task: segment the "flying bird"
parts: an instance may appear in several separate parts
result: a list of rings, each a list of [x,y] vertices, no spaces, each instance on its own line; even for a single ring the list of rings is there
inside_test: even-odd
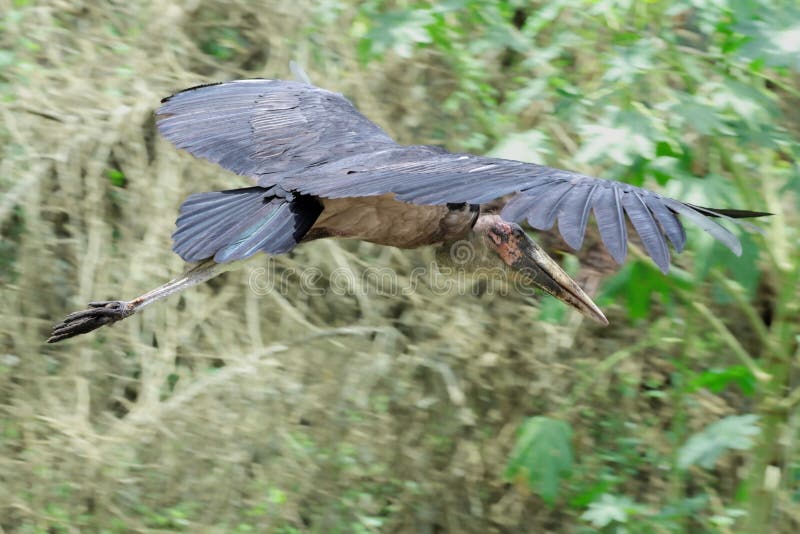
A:
[[[438,244],[444,252],[454,243],[468,243],[475,251],[465,268],[496,267],[512,277],[521,277],[603,325],[609,322],[592,300],[517,223],[525,220],[535,229],[546,230],[556,225],[565,242],[574,249],[580,248],[592,212],[603,243],[618,264],[626,259],[629,225],[638,234],[645,251],[665,274],[670,266],[669,243],[679,253],[687,240],[681,219],[695,223],[740,256],[742,247],[736,236],[712,219],[734,219],[767,215],[761,212],[708,208],[685,203],[631,185],[524,162],[449,152],[433,146],[402,146],[362,114],[343,96],[304,82],[255,79],[197,86],[165,98],[156,114],[158,132],[177,147],[253,180],[253,187],[192,194],[181,205],[172,249],[185,261],[195,265],[179,277],[132,300],[91,302],[86,310],[72,313],[54,327],[48,343],[60,341],[124,319],[154,302],[214,277],[233,263],[261,252],[273,255],[286,253],[302,242],[328,237],[351,238],[405,249]],[[481,212],[480,205],[508,195],[513,195],[499,214]],[[442,252],[436,256],[446,261],[451,255]]]

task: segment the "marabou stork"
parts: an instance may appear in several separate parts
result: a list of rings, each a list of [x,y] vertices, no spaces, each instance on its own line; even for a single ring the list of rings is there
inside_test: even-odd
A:
[[[190,195],[180,208],[172,249],[188,263],[198,263],[183,275],[130,301],[91,302],[87,310],[75,312],[55,326],[47,342],[56,342],[120,320],[161,299],[216,276],[226,265],[261,252],[273,255],[286,253],[302,242],[325,237],[351,238],[403,248],[468,241],[478,252],[468,267],[491,264],[514,276],[526,276],[533,284],[604,325],[609,322],[585,292],[515,223],[526,219],[534,229],[549,229],[556,223],[566,243],[576,250],[581,247],[590,212],[594,213],[603,243],[618,264],[626,258],[629,219],[646,252],[665,274],[670,266],[669,241],[677,252],[683,249],[686,236],[678,215],[694,222],[738,255],[742,252],[738,238],[710,218],[730,219],[765,215],[761,212],[707,208],[680,202],[634,186],[529,163],[449,152],[432,146],[401,146],[365,117],[344,96],[301,82],[260,79],[196,86],[164,99],[156,117],[159,132],[176,146],[238,174],[250,177],[256,184],[251,187]],[[481,213],[479,205],[510,194],[514,194],[499,214]]]

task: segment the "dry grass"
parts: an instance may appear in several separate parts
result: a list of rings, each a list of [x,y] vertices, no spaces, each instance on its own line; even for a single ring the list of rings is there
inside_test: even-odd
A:
[[[568,390],[581,383],[587,407],[624,409],[632,421],[647,422],[638,400],[614,397],[608,376],[595,383],[589,366],[637,333],[617,332],[622,339],[593,338],[578,322],[564,327],[537,322],[535,311],[521,298],[438,296],[425,288],[409,297],[310,297],[297,292],[259,296],[248,290],[248,276],[264,259],[104,331],[57,346],[42,345],[51,322],[92,299],[130,298],[182,271],[182,261],[169,250],[177,205],[191,192],[242,186],[246,181],[180,153],[155,136],[152,113],[161,97],[200,82],[243,77],[287,77],[290,58],[302,62],[315,82],[351,96],[363,111],[403,139],[411,139],[426,116],[441,116],[434,99],[417,81],[427,67],[387,63],[366,69],[355,61],[353,42],[342,32],[308,34],[307,25],[324,11],[307,2],[140,2],[135,5],[55,1],[19,8],[10,0],[0,0],[5,19],[0,39],[15,61],[0,74],[2,160],[0,218],[4,236],[0,299],[0,525],[5,532],[152,531],[332,531],[473,532],[558,529],[568,512],[544,509],[528,492],[504,483],[501,473],[522,417],[562,410]],[[276,261],[283,267],[315,265],[327,273],[338,267],[391,266],[403,276],[431,259],[430,251],[405,252],[356,243],[316,242]],[[239,28],[240,45],[224,63],[201,51],[209,35],[228,27]],[[659,355],[646,359],[622,358],[628,376],[659,372]],[[125,187],[114,185],[109,171],[124,173]],[[578,446],[591,449],[594,438],[586,435]],[[655,332],[674,336],[667,322]],[[660,447],[659,436],[643,437]]]

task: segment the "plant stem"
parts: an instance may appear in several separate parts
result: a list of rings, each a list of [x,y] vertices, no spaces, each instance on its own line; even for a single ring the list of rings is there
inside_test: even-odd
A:
[[[783,467],[786,451],[781,439],[781,432],[792,408],[796,393],[787,395],[787,385],[792,363],[792,348],[795,338],[791,317],[796,313],[795,297],[793,290],[779,291],[775,304],[774,317],[769,331],[770,339],[766,346],[763,364],[772,376],[771,380],[762,387],[759,398],[758,411],[762,419],[762,433],[753,454],[748,481],[748,516],[745,532],[757,534],[769,531],[774,518],[777,491],[780,486],[780,479],[785,477],[785,472],[779,471],[781,477],[776,481],[768,469]],[[771,265],[776,275],[776,288],[795,288],[800,270],[782,271],[778,262]]]
[[[770,374],[764,371],[748,353],[738,340],[719,318],[711,312],[707,306],[699,302],[691,302],[692,305],[715,330],[739,359],[750,371],[760,383],[769,383],[775,379]]]

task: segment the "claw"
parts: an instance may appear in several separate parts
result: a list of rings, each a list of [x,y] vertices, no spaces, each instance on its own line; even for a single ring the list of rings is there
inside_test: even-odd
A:
[[[54,326],[47,343],[54,343],[78,335],[87,333],[107,324],[113,323],[123,319],[133,314],[135,309],[128,302],[122,301],[97,301],[89,303],[89,309],[71,313],[60,323]]]
[[[122,301],[93,301],[88,303],[89,308],[94,308],[115,307],[122,306],[128,304]]]

